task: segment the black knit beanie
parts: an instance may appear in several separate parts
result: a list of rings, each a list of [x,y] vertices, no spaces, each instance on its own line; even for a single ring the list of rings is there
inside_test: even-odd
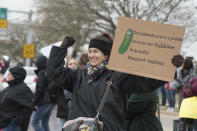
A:
[[[24,68],[20,66],[16,66],[11,68],[10,67],[9,72],[13,75],[14,79],[20,79],[24,80],[26,76],[26,72]]]
[[[96,48],[100,50],[104,55],[108,55],[109,56],[111,52],[112,45],[109,43],[103,40],[97,39],[96,38],[91,40],[90,39],[89,48]]]

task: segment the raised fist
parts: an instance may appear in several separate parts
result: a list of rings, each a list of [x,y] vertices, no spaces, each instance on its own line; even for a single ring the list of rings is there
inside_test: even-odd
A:
[[[65,37],[61,45],[60,46],[60,47],[65,48],[67,48],[73,45],[75,42],[74,38],[71,36],[65,36]]]

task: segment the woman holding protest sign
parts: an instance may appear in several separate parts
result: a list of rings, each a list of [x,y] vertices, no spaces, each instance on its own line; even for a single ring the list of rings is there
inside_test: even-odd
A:
[[[65,55],[67,54],[67,48],[73,45],[76,41],[71,37],[65,37],[65,38],[60,47],[52,47],[47,67],[47,73],[49,78],[56,81],[60,85],[66,89],[73,93],[71,107],[68,118],[70,120],[80,117],[90,117],[92,118],[96,116],[98,107],[104,94],[107,82],[112,79],[112,84],[109,91],[105,104],[102,111],[99,115],[99,120],[103,122],[104,126],[103,131],[121,131],[125,130],[124,123],[124,118],[126,113],[127,107],[127,94],[137,92],[149,92],[157,88],[165,83],[164,81],[157,80],[150,78],[143,77],[119,72],[106,69],[111,51],[113,41],[108,34],[104,33],[104,34],[99,35],[94,38],[90,40],[88,52],[88,57],[89,61],[87,65],[87,68],[74,71],[68,68],[63,68]],[[67,84],[74,85],[68,87]]]

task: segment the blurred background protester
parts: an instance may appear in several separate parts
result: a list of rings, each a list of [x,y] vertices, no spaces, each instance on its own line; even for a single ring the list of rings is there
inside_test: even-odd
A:
[[[20,66],[16,66],[11,68],[10,67],[9,72],[7,77],[7,81],[9,85],[9,87],[5,88],[2,93],[0,98],[0,128],[4,128],[3,131],[27,131],[27,130],[29,123],[30,118],[34,107],[33,100],[33,94],[29,87],[24,83],[24,80],[26,76],[26,72],[25,69]]]
[[[191,120],[183,118],[182,119],[184,113],[189,113],[190,115],[195,112],[189,112],[188,108],[192,108],[192,109],[197,105],[193,104],[193,106],[189,106],[186,104],[188,104],[195,100],[187,99],[182,99],[185,97],[183,93],[184,91],[185,93],[184,88],[187,87],[188,83],[190,83],[193,79],[197,77],[196,72],[196,70],[192,61],[193,60],[189,58],[183,59],[183,58],[180,54],[179,56],[180,60],[178,65],[177,67],[176,74],[177,76],[175,80],[178,82],[177,88],[178,96],[178,101],[179,117],[180,117],[182,121],[178,120],[174,120],[173,122],[173,126],[174,130],[179,130],[179,129],[183,130],[187,130],[186,128],[189,127],[188,130],[188,131],[193,131],[194,128],[195,131],[195,126],[192,124],[191,124]],[[193,125],[193,127],[192,126],[188,126],[188,125]],[[196,125],[196,122],[193,123]],[[184,64],[181,64],[182,63]],[[186,105],[188,106],[185,106]]]
[[[188,129],[188,131],[197,131],[197,109],[196,111],[197,107],[197,78],[194,78],[192,81],[188,82],[186,86],[185,85],[182,91],[182,95],[184,98],[181,104],[179,115],[179,116],[183,122],[184,124]]]
[[[176,101],[175,94],[176,96],[177,91],[177,87],[180,86],[179,82],[177,80],[176,82],[177,72],[175,72],[174,80],[171,82],[166,83],[165,86],[165,90],[166,92],[169,105],[169,109],[168,107],[167,112],[174,112]]]
[[[167,97],[166,94],[165,85],[163,85],[159,88],[160,90],[159,91],[161,95],[161,106],[165,106],[166,105],[166,101]]]
[[[5,59],[6,58],[2,58],[0,62],[0,74],[2,74],[3,75],[9,67],[10,65],[10,61]]]
[[[57,108],[57,112],[56,117],[60,119],[60,128],[61,130],[64,124],[68,119],[69,105],[72,95],[72,93],[62,88],[57,84],[59,83],[53,82],[49,85],[48,90],[50,93],[51,94],[56,98]],[[76,70],[78,68],[77,61],[73,58],[69,58],[71,57],[67,56],[66,59],[67,62],[66,62],[65,66],[73,70]],[[72,86],[68,84],[67,84],[67,86]]]
[[[188,128],[188,130],[186,131],[197,131],[197,109],[196,111],[197,107],[197,96],[191,96],[193,97],[189,97],[184,99],[183,100],[181,104],[179,115],[180,118],[186,128]]]
[[[66,67],[71,68],[69,69],[76,70],[78,68],[78,64],[76,60],[73,58],[69,58],[71,59],[68,59],[66,63]]]
[[[174,112],[176,100],[175,96],[176,94],[176,81],[172,81],[174,82],[169,82],[165,85],[167,97],[169,105],[168,110],[167,108],[167,112]]]
[[[47,89],[50,82],[47,77],[46,74],[46,70],[47,58],[43,55],[41,55],[36,59],[35,64],[37,68],[37,70],[35,70],[35,74],[37,75],[36,89],[34,102],[35,106],[35,110],[32,115],[32,119],[31,124],[35,131],[50,131],[49,125],[49,121],[53,107],[54,107],[54,103],[50,94]]]
[[[128,100],[128,109],[126,126],[126,131],[163,131],[162,126],[160,122],[156,116],[157,105],[158,99],[156,90],[152,92],[148,93],[134,93],[129,95]]]
[[[179,108],[180,110],[180,106],[183,99],[182,93],[181,93],[184,86],[186,86],[187,83],[196,77],[196,71],[193,64],[192,60],[188,58],[187,57],[184,61],[183,65],[181,67],[177,68],[177,76],[175,80],[179,83],[177,86],[178,94],[179,92],[178,101]]]
[[[79,67],[80,68],[84,69],[87,64],[89,60],[88,59],[88,54],[86,53],[82,53],[79,57],[78,63]]]

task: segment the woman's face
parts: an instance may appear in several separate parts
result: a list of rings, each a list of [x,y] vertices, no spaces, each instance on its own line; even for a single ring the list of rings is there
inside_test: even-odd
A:
[[[13,75],[9,72],[8,71],[7,80],[8,81],[14,80],[14,79]]]
[[[99,65],[103,62],[109,57],[107,56],[105,56],[99,49],[95,48],[89,48],[88,52],[88,56],[89,62],[91,66],[95,67]]]
[[[74,59],[70,59],[72,60],[69,60],[68,64],[68,68],[73,69],[71,70],[77,69],[77,61]]]

